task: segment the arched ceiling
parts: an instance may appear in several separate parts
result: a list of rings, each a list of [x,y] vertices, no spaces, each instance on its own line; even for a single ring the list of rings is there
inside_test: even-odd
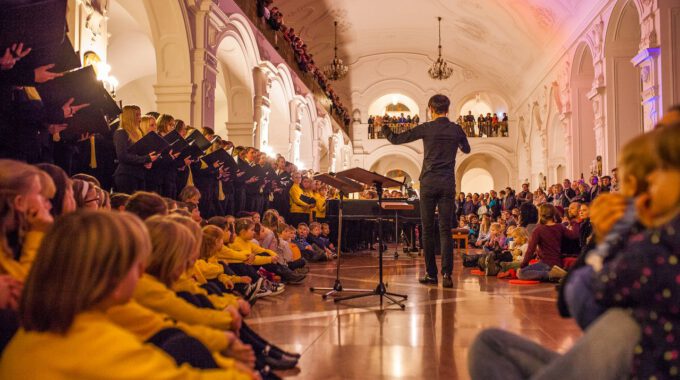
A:
[[[458,78],[479,79],[481,83],[495,83],[502,92],[513,93],[522,82],[523,76],[549,55],[562,48],[564,42],[588,13],[602,1],[588,0],[430,0],[424,1],[402,0],[288,0],[274,2],[284,14],[284,23],[295,28],[315,56],[316,65],[324,66],[333,58],[333,21],[339,21],[338,33],[340,56],[346,63],[353,65],[365,58],[378,55],[411,54],[419,55],[431,62],[437,56],[437,16],[442,16],[442,39],[445,58],[453,64]]]

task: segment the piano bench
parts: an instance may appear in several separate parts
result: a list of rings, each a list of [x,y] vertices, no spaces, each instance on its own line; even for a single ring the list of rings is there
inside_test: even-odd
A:
[[[452,233],[452,238],[455,245],[456,241],[458,244],[458,249],[462,251],[462,249],[460,246],[461,242],[464,242],[465,246],[464,254],[468,254],[469,250],[469,243],[468,239],[469,235],[468,233]],[[455,252],[455,247],[454,249],[454,254]]]

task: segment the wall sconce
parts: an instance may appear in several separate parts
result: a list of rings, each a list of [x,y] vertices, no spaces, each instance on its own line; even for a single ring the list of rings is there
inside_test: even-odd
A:
[[[115,92],[118,87],[119,83],[117,79],[114,76],[110,75],[111,70],[111,66],[102,61],[98,54],[91,51],[89,51],[84,54],[84,66],[92,65],[94,69],[97,76],[97,80],[101,81],[105,89],[110,93],[113,98],[115,98]]]

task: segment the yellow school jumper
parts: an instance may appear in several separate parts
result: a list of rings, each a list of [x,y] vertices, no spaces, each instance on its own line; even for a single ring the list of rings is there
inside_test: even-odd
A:
[[[230,379],[234,380],[249,379],[247,375],[235,370],[197,370],[187,365],[177,366],[172,358],[160,350],[150,345],[145,345],[134,335],[110,321],[104,313],[99,311],[89,311],[77,315],[68,332],[64,335],[46,332],[30,332],[20,329],[4,351],[0,364],[0,379],[8,380],[38,379],[42,380],[93,379],[105,379],[125,380],[129,379],[154,380]]]
[[[35,231],[31,231],[26,234],[24,239],[20,256],[18,261],[13,258],[13,254],[10,252],[6,252],[0,246],[0,274],[6,274],[19,281],[25,281],[35,258],[39,247],[44,236],[44,232]]]
[[[199,284],[202,285],[208,282],[208,280],[212,280],[216,279],[226,286],[227,281],[230,281],[234,284],[245,282],[240,276],[234,275],[228,275],[224,273],[224,267],[220,264],[216,262],[209,262],[203,259],[198,259],[194,265],[194,277]]]
[[[107,317],[114,323],[137,336],[142,341],[146,341],[164,329],[171,328],[177,328],[197,339],[212,352],[221,352],[228,348],[231,343],[228,339],[224,331],[200,325],[192,325],[185,323],[175,321],[165,314],[155,312],[149,309],[144,307],[132,299],[128,303],[109,308],[106,312]]]
[[[233,306],[238,307],[238,297],[228,293],[221,295],[213,294],[209,294],[206,289],[202,288],[195,278],[195,270],[191,267],[187,272],[183,273],[178,280],[172,284],[172,290],[176,292],[187,292],[195,295],[200,294],[207,297],[216,309],[222,310],[229,306]]]
[[[203,325],[225,330],[231,329],[232,316],[229,313],[212,309],[199,308],[180,298],[171,290],[162,283],[152,276],[148,274],[144,274],[140,279],[135,289],[133,298],[141,305],[156,312],[165,314],[178,321],[193,325]]]
[[[252,251],[250,250],[238,250],[233,248],[233,243],[229,246],[223,246],[218,254],[209,259],[209,262],[214,263],[222,262],[237,264],[244,263],[248,258]],[[256,256],[254,262],[250,265],[256,266],[260,266],[270,264],[274,261],[272,257],[268,256]]]

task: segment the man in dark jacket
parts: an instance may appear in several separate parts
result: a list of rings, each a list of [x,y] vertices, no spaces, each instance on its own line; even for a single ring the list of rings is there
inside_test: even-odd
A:
[[[453,265],[453,258],[451,234],[451,217],[453,213],[455,189],[455,162],[458,149],[465,153],[470,153],[470,146],[462,128],[448,119],[450,101],[445,95],[436,95],[429,99],[428,108],[431,113],[433,121],[422,124],[400,134],[396,134],[387,126],[383,124],[382,131],[387,140],[394,144],[402,144],[422,139],[424,146],[424,159],[420,177],[421,191],[420,195],[421,203],[421,217],[423,225],[423,240],[425,251],[425,260],[428,274],[419,281],[424,284],[438,284],[438,273],[435,257],[435,233],[434,229],[435,221],[435,209],[439,209],[439,230],[442,261],[443,287],[453,287],[451,276]]]

